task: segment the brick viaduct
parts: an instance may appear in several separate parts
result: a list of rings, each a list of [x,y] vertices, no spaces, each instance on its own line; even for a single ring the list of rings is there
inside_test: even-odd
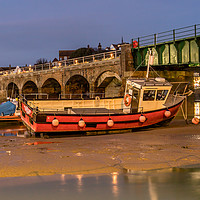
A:
[[[9,96],[15,97],[19,94],[28,93],[48,93],[52,94],[56,92],[62,96],[65,96],[66,92],[68,93],[67,88],[68,83],[73,79],[73,83],[77,83],[78,89],[81,87],[85,87],[87,88],[82,88],[82,92],[94,93],[100,88],[107,87],[109,84],[112,89],[112,81],[114,84],[113,88],[117,85],[120,86],[122,82],[123,70],[121,63],[120,65],[121,60],[119,55],[115,55],[105,59],[91,62],[77,63],[69,66],[64,63],[61,64],[57,63],[46,69],[45,68],[38,70],[38,65],[36,69],[35,66],[31,66],[32,70],[25,69],[20,72],[9,71],[0,76],[0,97],[5,98]],[[103,91],[108,94],[111,93],[107,90]],[[57,88],[52,87],[55,84]],[[113,51],[112,55],[116,53]],[[80,83],[77,82],[80,81]]]

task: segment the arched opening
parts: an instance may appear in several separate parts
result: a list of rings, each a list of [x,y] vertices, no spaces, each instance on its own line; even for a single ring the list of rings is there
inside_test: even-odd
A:
[[[71,77],[66,84],[65,88],[66,98],[88,98],[89,96],[89,84],[87,80],[82,76],[78,75],[75,75]]]
[[[115,73],[110,71],[105,71],[107,72],[104,72],[99,76],[95,82],[95,92],[100,94],[100,96],[107,97],[117,97],[122,96],[121,86],[122,84],[121,78]]]
[[[22,94],[24,95],[26,99],[31,99],[36,98],[36,94],[38,93],[38,89],[36,85],[33,81],[27,81],[23,86],[22,90]]]
[[[61,91],[61,87],[59,83],[56,79],[52,78],[48,78],[50,79],[47,79],[44,83],[42,87],[42,93],[44,93],[48,94],[48,98],[51,99],[58,99],[60,97]]]
[[[13,98],[17,98],[19,94],[19,90],[16,84],[12,82],[8,84],[7,89],[7,97]]]

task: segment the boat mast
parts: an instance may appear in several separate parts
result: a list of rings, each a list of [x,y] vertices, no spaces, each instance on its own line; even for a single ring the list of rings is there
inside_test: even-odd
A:
[[[148,81],[149,73],[150,65],[153,65],[154,57],[153,52],[150,48],[149,52],[149,56],[147,68],[146,78]]]

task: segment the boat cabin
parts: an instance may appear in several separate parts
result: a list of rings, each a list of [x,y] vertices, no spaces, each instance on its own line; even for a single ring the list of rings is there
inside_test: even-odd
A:
[[[124,101],[123,112],[128,113],[146,112],[159,109],[166,108],[165,103],[172,87],[172,85],[167,81],[163,78],[157,77],[159,78],[137,79],[128,79],[126,82]]]

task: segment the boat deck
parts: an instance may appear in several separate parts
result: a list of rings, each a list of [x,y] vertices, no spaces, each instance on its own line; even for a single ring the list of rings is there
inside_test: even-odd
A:
[[[46,114],[46,115],[54,113],[53,114],[59,115],[66,114],[85,115],[83,114],[96,115],[115,114],[124,114],[123,110],[121,109],[114,109],[98,108],[72,108],[70,109],[69,109],[61,111],[57,110],[59,111],[54,110],[56,111],[40,111],[41,114]]]
[[[35,108],[38,107],[40,112],[56,111],[54,112],[65,111],[69,113],[69,114],[73,114],[73,112],[77,113],[78,112],[79,114],[82,108],[83,113],[86,110],[91,113],[99,112],[104,113],[109,113],[109,110],[118,110],[123,109],[123,98],[119,97],[121,98],[105,99],[100,99],[100,98],[84,100],[78,99],[80,100],[72,100],[74,99],[68,100],[34,100],[26,102],[30,105],[30,106]]]
[[[164,104],[167,108],[172,106],[175,105],[182,100],[186,99],[185,98],[185,96],[174,96],[170,95],[167,100],[165,104]]]

